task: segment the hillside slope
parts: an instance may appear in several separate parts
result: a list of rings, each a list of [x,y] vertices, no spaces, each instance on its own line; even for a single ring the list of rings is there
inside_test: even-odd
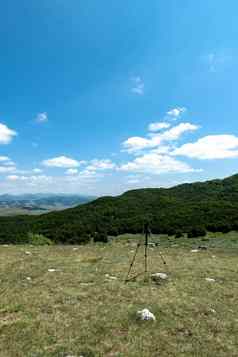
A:
[[[57,242],[70,243],[87,241],[96,231],[106,231],[112,235],[141,232],[144,220],[149,219],[151,223],[151,228],[154,233],[173,233],[177,231],[187,232],[195,227],[203,227],[212,231],[228,231],[232,229],[238,229],[238,174],[223,180],[214,180],[201,183],[185,184],[167,189],[142,189],[129,191],[117,197],[103,197],[89,203],[59,212],[54,212],[34,217],[21,216],[4,218],[0,218],[1,229],[0,242],[19,242],[23,240],[27,232],[37,232],[43,234]]]

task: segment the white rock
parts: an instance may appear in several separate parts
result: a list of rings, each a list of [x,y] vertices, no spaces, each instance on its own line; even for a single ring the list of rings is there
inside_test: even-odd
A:
[[[113,276],[110,276],[110,274],[105,274],[105,277],[108,279],[113,280],[117,280],[117,277]]]
[[[56,269],[48,269],[48,272],[56,272]]]
[[[168,275],[165,273],[155,273],[151,275],[151,278],[155,280],[160,279],[164,280],[168,279]]]
[[[26,256],[27,255],[31,255],[31,252],[27,251],[25,251]]]
[[[206,278],[204,279],[208,282],[215,282],[215,279],[211,278]]]
[[[196,253],[200,251],[198,249],[194,249],[190,251],[192,252],[190,253]]]
[[[75,247],[74,249],[73,247],[73,251],[75,251],[79,249],[80,248]]]
[[[156,319],[155,315],[152,313],[147,309],[143,309],[143,310],[137,312],[137,316],[142,320],[144,321],[148,321],[150,320],[155,321]]]
[[[113,276],[110,276],[109,279],[112,280],[117,280],[117,277]]]
[[[31,277],[26,277],[26,280],[31,281],[32,280]]]

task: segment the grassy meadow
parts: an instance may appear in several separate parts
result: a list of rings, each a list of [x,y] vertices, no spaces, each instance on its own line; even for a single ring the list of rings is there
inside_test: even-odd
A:
[[[225,235],[219,234],[200,239],[194,239],[159,237],[161,246],[149,249],[148,263],[151,272],[166,272],[169,278],[158,285],[150,280],[145,283],[143,275],[125,285],[124,280],[136,247],[139,236],[122,236],[108,244],[90,244],[83,246],[0,246],[0,357],[46,357],[50,356],[91,357],[95,356],[122,357],[209,356],[222,356],[227,357],[238,356],[238,311],[237,307],[238,291],[238,233],[230,233]],[[137,319],[136,312],[144,308],[148,308],[156,315],[156,322],[147,321],[143,322]],[[143,246],[137,256],[134,273],[143,272]],[[194,253],[190,251],[200,245],[206,245],[208,249]],[[159,252],[166,258],[167,266],[162,263]],[[206,281],[206,278],[213,278],[214,282]]]

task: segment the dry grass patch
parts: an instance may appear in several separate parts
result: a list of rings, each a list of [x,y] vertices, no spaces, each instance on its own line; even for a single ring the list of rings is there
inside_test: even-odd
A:
[[[0,356],[11,357],[85,356],[124,356],[128,357],[189,356],[213,356],[228,357],[237,356],[238,346],[238,314],[237,310],[238,282],[237,274],[238,252],[236,248],[215,247],[198,253],[191,253],[191,245],[184,244],[182,248],[163,245],[161,249],[167,261],[167,267],[163,265],[156,248],[149,250],[149,266],[152,272],[164,272],[168,274],[168,280],[160,285],[144,282],[142,278],[127,284],[124,281],[135,246],[132,240],[122,239],[107,245],[102,244],[82,246],[75,250],[73,246],[31,247],[10,246],[0,248],[0,273],[1,289],[0,312]],[[156,315],[156,322],[141,322],[136,317],[136,312],[146,307]],[[143,271],[143,250],[138,253],[138,262],[135,266],[137,272]],[[216,282],[207,282],[205,277],[214,278]],[[31,255],[26,255],[24,251],[30,251]],[[108,276],[117,278],[111,280]],[[54,268],[54,272],[47,271]]]

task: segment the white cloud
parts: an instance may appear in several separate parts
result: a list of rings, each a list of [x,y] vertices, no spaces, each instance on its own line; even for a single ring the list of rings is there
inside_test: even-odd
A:
[[[41,112],[43,113],[38,113],[35,119],[35,122],[40,123],[44,123],[48,121],[48,116],[46,112]]]
[[[126,164],[122,165],[119,169],[121,171],[140,173],[154,174],[157,175],[164,173],[177,172],[183,173],[196,171],[187,164],[183,162],[177,160],[167,155],[162,155],[154,153],[148,153],[141,156]]]
[[[10,160],[9,157],[5,156],[0,156],[0,162],[6,162]]]
[[[78,174],[78,169],[68,169],[66,172],[67,175],[74,175]]]
[[[38,168],[36,168],[32,170],[34,173],[42,173],[42,170]]]
[[[0,166],[0,171],[1,175],[2,173],[6,173],[15,172],[16,171],[16,167],[14,166]]]
[[[136,77],[131,78],[132,84],[133,82],[133,87],[131,89],[132,93],[134,93],[138,95],[143,95],[144,93],[144,84],[141,78],[141,77],[138,76]]]
[[[132,137],[123,142],[122,145],[125,151],[129,153],[135,153],[139,152],[144,149],[154,148],[159,146],[161,143],[174,141],[179,139],[181,135],[185,133],[185,132],[189,132],[197,130],[199,127],[196,125],[189,123],[180,123],[180,124],[168,130],[161,133],[149,134],[150,138],[136,137]]]
[[[15,164],[9,157],[5,156],[0,156],[0,161],[2,165],[7,166],[15,166]]]
[[[155,123],[150,123],[148,127],[148,130],[152,132],[160,131],[160,130],[169,128],[171,125],[171,124],[164,122],[153,122]]]
[[[53,182],[53,178],[51,176],[41,175],[23,176],[25,175],[9,175],[5,178],[9,181],[13,181],[13,182],[17,181],[19,182],[23,182],[31,186],[46,184],[52,183]]]
[[[201,138],[197,142],[193,143],[188,143],[183,145],[179,148],[175,149],[172,153],[172,155],[177,155],[204,160],[209,159],[218,159],[233,158],[238,157],[238,137],[231,135],[212,135]]]
[[[86,170],[91,171],[100,171],[113,169],[117,166],[109,159],[105,159],[101,160],[95,159],[90,162],[90,163],[91,164],[86,167]]]
[[[173,141],[179,139],[182,134],[186,132],[188,132],[195,131],[199,129],[199,126],[189,123],[180,123],[180,124],[164,132],[161,136],[162,141]]]
[[[13,137],[17,135],[17,132],[9,128],[4,124],[0,123],[0,144],[8,144],[12,141]]]
[[[224,52],[214,51],[202,56],[202,59],[208,67],[208,68],[210,72],[216,72],[219,70],[223,69],[226,65],[230,63],[232,59],[232,56],[228,53]]]
[[[131,137],[122,143],[122,145],[125,150],[126,151],[130,153],[136,152],[146,148],[150,147],[151,143],[151,139],[149,139],[141,137]]]
[[[53,158],[46,160],[45,160],[41,163],[45,166],[50,167],[67,168],[74,168],[79,167],[82,162],[80,162],[71,158],[69,158],[65,156],[60,156],[58,157]]]
[[[175,120],[177,120],[183,113],[187,111],[188,110],[184,107],[177,107],[175,108],[174,108],[168,111],[166,114],[171,117]]]
[[[16,181],[17,180],[19,176],[15,175],[10,175],[6,177],[8,180],[12,181]]]

